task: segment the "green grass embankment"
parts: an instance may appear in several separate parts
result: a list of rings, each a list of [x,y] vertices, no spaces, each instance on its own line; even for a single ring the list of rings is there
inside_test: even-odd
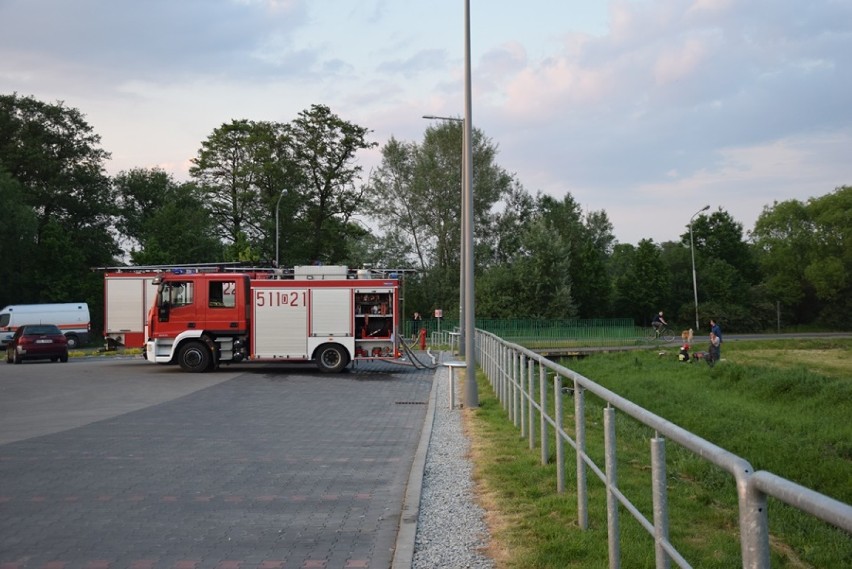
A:
[[[781,341],[728,343],[723,348],[723,361],[711,369],[704,362],[678,363],[675,349],[600,354],[563,364],[666,419],[746,459],[758,470],[766,470],[849,504],[852,499],[852,340]],[[590,530],[581,532],[577,526],[573,449],[566,445],[568,460],[565,495],[556,494],[556,465],[540,466],[538,449],[530,450],[485,381],[480,377],[480,408],[465,415],[473,444],[477,480],[492,526],[492,554],[503,568],[607,567],[606,501],[602,483],[589,471]],[[732,476],[670,442],[666,446],[671,539],[694,567],[726,568],[741,566],[736,490]],[[852,567],[852,537],[770,498],[769,511],[773,567]],[[619,487],[648,519],[652,519],[649,440],[655,433],[617,412]],[[622,567],[653,567],[654,541],[622,507],[621,511]],[[598,465],[603,465],[602,403],[589,394],[586,407],[588,451]],[[573,403],[565,394],[566,432],[573,433]]]

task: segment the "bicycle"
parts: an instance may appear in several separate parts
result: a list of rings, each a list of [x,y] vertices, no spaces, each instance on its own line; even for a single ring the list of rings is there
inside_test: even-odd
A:
[[[648,341],[656,341],[673,342],[676,336],[675,332],[669,326],[665,325],[658,328],[650,327],[646,336]]]

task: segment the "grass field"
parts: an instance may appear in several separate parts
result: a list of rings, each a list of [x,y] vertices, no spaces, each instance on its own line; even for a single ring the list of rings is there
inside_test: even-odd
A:
[[[712,369],[702,362],[678,363],[675,348],[601,354],[561,363],[647,409],[748,460],[756,469],[769,471],[849,504],[852,498],[852,340],[783,340],[728,342],[723,346],[722,361]],[[605,492],[601,483],[590,473],[590,530],[578,530],[573,486],[574,466],[569,458],[567,493],[557,495],[555,465],[540,466],[538,450],[531,451],[494,396],[488,383],[480,376],[480,407],[464,414],[471,439],[477,485],[492,528],[491,556],[504,568],[607,567]],[[671,539],[694,567],[728,568],[741,566],[735,485],[731,476],[670,442],[666,446]],[[852,567],[852,537],[770,498],[769,513],[773,567]],[[649,439],[654,433],[620,413],[617,417],[619,488],[651,519]],[[654,567],[654,540],[622,508],[621,513],[622,567]],[[589,452],[602,465],[602,404],[589,394],[586,408]],[[566,394],[565,411],[574,411]]]

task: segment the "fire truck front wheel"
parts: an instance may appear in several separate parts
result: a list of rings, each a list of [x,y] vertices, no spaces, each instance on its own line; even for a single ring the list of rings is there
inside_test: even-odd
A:
[[[321,372],[328,373],[336,373],[341,371],[348,365],[349,361],[348,354],[344,348],[335,344],[326,344],[321,346],[317,349],[316,362]]]
[[[195,373],[199,373],[208,370],[212,361],[212,357],[208,346],[202,342],[193,341],[187,343],[180,348],[178,356],[178,362],[181,368],[185,371]]]

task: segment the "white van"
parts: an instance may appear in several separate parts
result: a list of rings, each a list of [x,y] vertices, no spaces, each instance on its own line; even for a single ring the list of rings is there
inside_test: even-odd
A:
[[[84,343],[88,342],[91,329],[89,307],[84,301],[77,303],[10,305],[0,310],[0,346],[5,347],[19,326],[27,324],[55,324],[62,330],[68,341],[68,348],[73,349]]]

